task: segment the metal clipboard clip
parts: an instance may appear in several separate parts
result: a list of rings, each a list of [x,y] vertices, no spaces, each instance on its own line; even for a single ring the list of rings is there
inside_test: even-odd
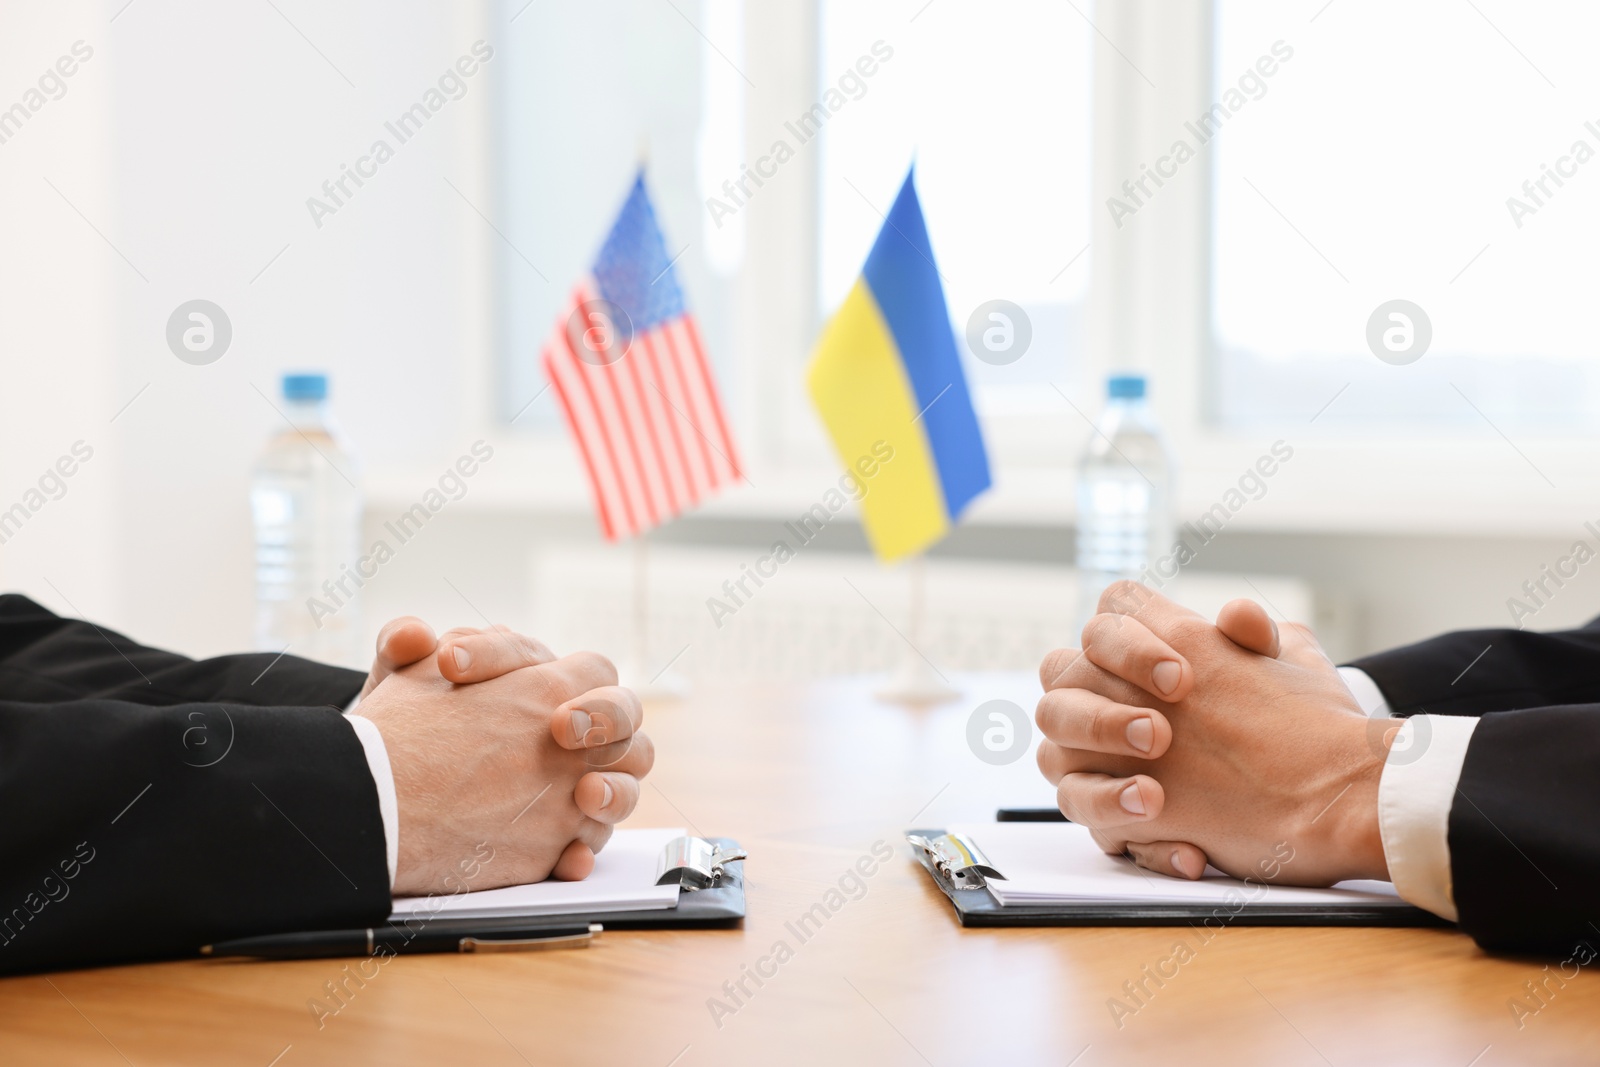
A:
[[[918,858],[924,865],[942,875],[958,890],[986,889],[986,878],[1006,880],[976,844],[959,834],[947,833],[931,839],[918,834],[906,834],[908,842],[919,851]]]
[[[740,848],[723,849],[703,839],[692,836],[682,836],[671,841],[665,846],[659,866],[660,873],[655,884],[659,886],[675,884],[686,890],[692,891],[716,887],[723,881],[725,864],[746,859],[748,854]]]

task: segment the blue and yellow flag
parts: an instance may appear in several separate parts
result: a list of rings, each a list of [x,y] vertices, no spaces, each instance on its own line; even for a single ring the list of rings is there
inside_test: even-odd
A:
[[[914,183],[914,168],[907,176],[857,282],[823,332],[808,370],[808,389],[843,463],[856,479],[866,534],[879,558],[888,563],[926,548],[943,537],[969,503],[991,484],[986,450],[970,397]]]

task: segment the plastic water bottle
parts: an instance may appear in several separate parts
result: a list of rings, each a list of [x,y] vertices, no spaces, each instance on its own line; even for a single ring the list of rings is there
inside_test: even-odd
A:
[[[1077,561],[1080,595],[1077,624],[1079,628],[1097,613],[1099,596],[1112,581],[1127,578],[1158,584],[1176,573],[1170,555],[1174,540],[1171,500],[1172,463],[1146,398],[1146,381],[1142,375],[1118,375],[1108,378],[1107,408],[1080,461],[1077,495]],[[1164,558],[1169,566],[1152,566]]]
[[[324,374],[286,374],[282,380],[282,412],[292,424],[270,440],[252,472],[251,505],[255,537],[256,612],[255,641],[260,650],[293,654],[346,666],[362,666],[357,648],[361,630],[356,593],[362,578],[355,572],[359,551],[361,500],[354,463],[333,437],[327,415],[328,380]]]

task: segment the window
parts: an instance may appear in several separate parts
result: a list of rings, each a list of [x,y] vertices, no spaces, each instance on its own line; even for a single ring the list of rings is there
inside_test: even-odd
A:
[[[724,406],[735,407],[738,393],[732,380],[731,298],[741,247],[711,225],[703,193],[713,170],[736,169],[742,150],[743,78],[735,69],[743,50],[740,0],[716,0],[675,5],[646,0],[590,0],[581,4],[502,0],[498,23],[509,27],[493,44],[506,55],[494,63],[501,79],[494,142],[498,149],[496,226],[499,333],[496,414],[519,431],[558,433],[559,417],[549,399],[529,405],[545,384],[538,356],[575,282],[589,269],[627,194],[641,160],[647,160],[647,183],[676,267],[719,377]]]
[[[913,159],[917,185],[958,343],[974,311],[989,300],[1009,300],[1027,313],[1032,336],[1028,348],[1017,361],[998,366],[966,356],[966,368],[980,412],[992,416],[1038,410],[1058,416],[1064,409],[1061,398],[1039,384],[1066,380],[1078,368],[1084,343],[1083,313],[1089,275],[1091,29],[1072,6],[1053,0],[995,0],[980,5],[824,0],[821,9],[818,90],[840,89],[846,102],[822,126],[819,192],[819,295],[821,316],[831,315],[854,282]],[[869,78],[857,74],[863,56],[877,69]]]
[[[1600,33],[1600,7],[1575,1],[1542,4],[1415,2],[1400,4],[1343,0],[1318,12],[1270,0],[1217,0],[1213,100],[1242,87],[1246,100],[1215,133],[1211,308],[1213,347],[1209,394],[1213,419],[1228,428],[1248,428],[1319,411],[1318,429],[1399,437],[1492,425],[1512,434],[1594,432],[1600,423],[1600,374],[1592,326],[1600,269],[1592,239],[1600,227],[1600,121],[1580,102],[1594,99],[1596,73],[1584,50]],[[1431,344],[1419,361],[1393,366],[1368,350],[1368,321],[1381,304],[1398,298],[1415,303],[1431,322]],[[1260,57],[1273,55],[1275,41],[1293,52],[1269,77],[1253,75]],[[1387,319],[1396,346],[1405,345],[1404,323]]]

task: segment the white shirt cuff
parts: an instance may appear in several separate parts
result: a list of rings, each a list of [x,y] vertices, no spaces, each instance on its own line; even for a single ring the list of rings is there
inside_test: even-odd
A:
[[[384,741],[378,728],[371,720],[358,715],[346,713],[345,717],[354,730],[365,752],[370,772],[376,785],[385,837],[387,867],[392,889],[397,872],[399,827],[397,794],[391,766]]]
[[[1341,679],[1355,698],[1363,713],[1369,717],[1390,717],[1391,710],[1383,694],[1371,677],[1357,667],[1341,666],[1336,669]]]
[[[1459,917],[1454,903],[1448,835],[1449,818],[1470,741],[1479,720],[1475,717],[1419,715],[1407,719],[1394,740],[1380,778],[1378,804],[1379,827],[1387,865],[1396,892],[1407,901],[1453,922]]]

